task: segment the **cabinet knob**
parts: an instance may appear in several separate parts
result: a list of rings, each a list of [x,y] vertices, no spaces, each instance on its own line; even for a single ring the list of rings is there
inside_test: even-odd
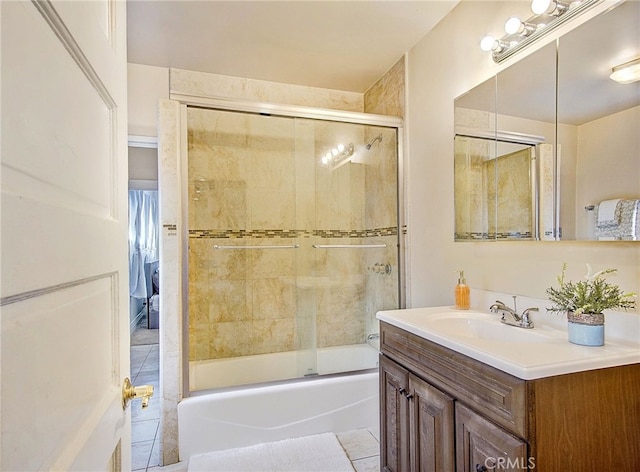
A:
[[[412,399],[415,396],[412,394],[407,394],[405,395],[408,400]]]
[[[487,468],[485,465],[477,464],[476,463],[476,468],[475,466],[476,472],[487,472],[488,469]]]
[[[402,395],[406,395],[406,390],[404,388],[400,388],[399,391],[400,394]]]

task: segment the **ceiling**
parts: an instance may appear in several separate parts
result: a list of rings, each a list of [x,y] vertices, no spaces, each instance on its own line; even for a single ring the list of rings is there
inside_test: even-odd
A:
[[[249,1],[129,0],[127,4],[128,39],[128,61],[132,63],[192,70],[233,76],[362,93],[368,89],[448,13],[460,0],[394,1],[308,1]]]

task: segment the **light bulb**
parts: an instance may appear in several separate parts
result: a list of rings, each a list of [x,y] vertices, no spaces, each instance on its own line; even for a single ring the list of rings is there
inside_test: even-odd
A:
[[[337,148],[340,153],[342,153],[344,151],[345,147],[343,144],[339,144]]]
[[[553,7],[552,12],[555,7],[555,3],[550,0],[532,0],[531,7],[532,12],[539,15],[542,14],[547,13],[551,7],[553,2]]]
[[[522,22],[519,18],[515,17],[510,17],[505,23],[504,28],[506,33],[509,34],[514,34],[518,33],[522,26]]]
[[[536,26],[532,24],[526,23],[522,21],[516,17],[510,17],[505,24],[505,33],[512,35],[517,34],[523,36],[527,36],[536,31]]]
[[[555,16],[559,16],[565,13],[571,6],[567,3],[555,0],[532,0],[531,9],[534,13],[539,15],[546,14]]]
[[[491,36],[487,35],[481,40],[480,45],[481,49],[486,52],[489,52],[495,49],[497,41]]]

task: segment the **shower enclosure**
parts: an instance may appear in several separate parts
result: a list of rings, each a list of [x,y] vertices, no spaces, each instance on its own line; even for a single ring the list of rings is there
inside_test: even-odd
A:
[[[399,200],[399,119],[372,119],[369,125],[365,114],[358,114],[357,122],[347,122],[350,117],[325,119],[192,107],[186,110],[188,153],[186,173],[188,228],[188,346],[190,391],[376,368],[377,352],[372,347],[379,329],[374,315],[378,310],[400,308],[402,300]]]

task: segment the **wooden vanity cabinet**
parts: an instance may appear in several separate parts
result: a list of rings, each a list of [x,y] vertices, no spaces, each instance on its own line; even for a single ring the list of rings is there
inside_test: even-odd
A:
[[[381,470],[396,472],[481,472],[485,470],[520,470],[600,472],[604,471],[633,472],[640,470],[640,364],[628,365],[526,381],[381,321],[380,392],[381,420]]]
[[[451,472],[455,471],[454,428],[454,400],[430,385],[386,357],[382,356],[380,360],[381,388],[380,392],[382,415],[386,420],[381,431],[383,470],[396,471],[414,470]]]

